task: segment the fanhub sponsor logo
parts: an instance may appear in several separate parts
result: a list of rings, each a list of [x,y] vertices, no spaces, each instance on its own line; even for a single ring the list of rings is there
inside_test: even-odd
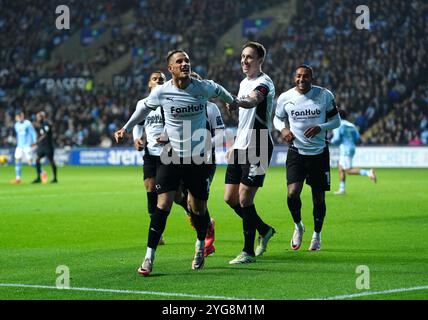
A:
[[[196,112],[204,110],[205,106],[206,105],[200,104],[198,105],[191,105],[184,107],[171,107],[171,113],[177,113],[175,114],[185,113],[189,113]]]
[[[295,111],[296,110],[291,110],[291,115],[292,117],[307,116],[316,116],[321,114],[321,111],[318,109],[313,110],[309,109],[305,109],[307,110]]]

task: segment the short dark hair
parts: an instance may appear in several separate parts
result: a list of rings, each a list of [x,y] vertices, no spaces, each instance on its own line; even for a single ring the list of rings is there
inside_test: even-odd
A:
[[[157,70],[152,72],[151,72],[149,77],[149,81],[151,77],[153,74],[159,74],[165,76],[166,79],[166,77],[163,71]]]
[[[303,68],[310,71],[311,77],[314,78],[314,73],[312,67],[308,66],[310,65],[304,64],[299,65],[296,69],[296,71],[301,68]]]
[[[169,51],[166,58],[166,62],[169,63],[170,58],[176,53],[180,52],[188,54],[182,49],[177,49]]]
[[[248,47],[252,48],[253,49],[257,52],[258,57],[264,59],[266,55],[266,51],[265,47],[261,44],[257,42],[250,41],[243,45],[242,50],[243,50]]]
[[[164,74],[164,72],[160,70],[156,70],[152,72],[151,71],[151,75],[156,74],[156,73],[159,74]]]

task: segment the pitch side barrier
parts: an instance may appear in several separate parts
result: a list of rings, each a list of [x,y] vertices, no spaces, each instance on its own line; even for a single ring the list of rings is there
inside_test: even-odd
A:
[[[428,168],[428,147],[409,147],[358,147],[352,164],[356,167],[395,168]],[[74,148],[64,149],[55,149],[55,161],[60,165],[93,166],[135,166],[143,164],[142,157],[143,153],[137,151],[133,148]],[[283,145],[276,145],[274,149],[271,162],[271,166],[284,166],[287,154],[287,147]],[[330,145],[330,162],[332,167],[336,167],[339,159],[339,148]],[[14,148],[0,148],[0,155],[6,155],[8,159],[8,165],[12,165],[14,161]],[[225,154],[225,150],[216,151],[216,159],[218,165],[226,165]]]

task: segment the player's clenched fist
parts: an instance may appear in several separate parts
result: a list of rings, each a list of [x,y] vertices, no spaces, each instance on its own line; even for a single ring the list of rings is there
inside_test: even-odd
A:
[[[125,128],[124,130],[123,128],[119,130],[114,133],[114,136],[116,143],[119,143],[120,140],[124,139],[125,135]]]
[[[138,139],[134,140],[134,145],[137,151],[142,151],[144,148],[144,141],[141,139]]]
[[[284,140],[288,143],[291,143],[295,138],[294,134],[289,130],[290,129],[285,128],[281,131],[281,135]]]

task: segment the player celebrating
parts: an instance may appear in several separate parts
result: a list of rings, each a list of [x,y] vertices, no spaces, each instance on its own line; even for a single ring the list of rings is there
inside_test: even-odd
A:
[[[151,111],[145,120],[134,127],[133,134],[135,148],[139,151],[145,150],[143,155],[144,164],[143,168],[144,182],[147,193],[147,204],[150,218],[155,213],[157,202],[157,193],[155,187],[156,172],[161,162],[160,157],[164,143],[161,136],[164,134],[164,123],[162,109],[158,107],[155,111]],[[205,256],[216,251],[213,244],[214,240],[214,220],[210,219],[210,223],[207,232],[205,243]],[[156,86],[161,85],[166,81],[166,77],[162,71],[155,71],[150,75],[148,85],[149,89],[153,90]],[[181,191],[177,192],[174,202],[182,206],[190,218],[190,212],[187,206],[187,190]],[[207,109],[209,119],[213,109],[210,107],[212,103],[208,102]],[[159,245],[166,244],[162,236],[159,241]],[[192,73],[193,77],[201,79],[196,73]],[[144,132],[146,137],[146,144],[142,139]]]
[[[41,175],[42,174],[41,161],[42,158],[47,157],[51,166],[53,174],[53,178],[50,183],[57,183],[57,167],[54,160],[54,145],[52,135],[52,128],[50,123],[46,119],[46,115],[44,111],[39,111],[36,115],[37,126],[36,129],[39,134],[37,141],[37,152],[36,164],[37,178],[31,183],[38,183],[42,182]]]
[[[30,165],[32,165],[33,156],[32,155],[32,148],[36,146],[36,133],[33,126],[30,121],[25,119],[24,112],[18,111],[15,117],[16,123],[14,124],[14,128],[16,133],[17,145],[15,151],[15,179],[10,182],[16,184],[21,183],[22,167],[22,160],[26,161]]]
[[[163,146],[156,141],[158,137],[163,134],[164,126],[163,116],[160,108],[150,112],[145,120],[134,127],[133,134],[135,148],[139,151],[145,150],[143,158],[144,162],[143,171],[144,184],[147,192],[147,204],[149,216],[152,217],[155,212],[157,203],[157,195],[155,187],[155,179],[157,170],[160,164],[160,156]],[[166,81],[166,77],[162,71],[155,71],[150,75],[148,85],[149,89],[153,90],[156,86],[161,85]],[[146,142],[145,144],[142,138],[144,131],[146,136]],[[163,245],[165,240],[161,237],[159,244]]]
[[[244,247],[241,253],[228,263],[233,264],[251,263],[256,261],[256,256],[262,255],[266,250],[268,242],[275,232],[274,228],[263,222],[256,210],[254,203],[254,199],[258,189],[263,186],[266,171],[272,155],[273,147],[273,141],[270,134],[271,128],[271,119],[275,89],[273,82],[261,69],[267,51],[260,43],[249,42],[243,46],[241,57],[241,66],[246,78],[241,82],[238,95],[239,121],[237,135],[234,145],[227,155],[231,161],[228,165],[225,180],[225,191],[224,198],[226,203],[243,219]],[[256,230],[260,233],[258,246],[254,252],[254,243]]]
[[[345,194],[345,186],[346,174],[353,175],[367,176],[371,180],[376,183],[377,179],[376,174],[374,169],[366,170],[367,169],[354,168],[352,164],[355,152],[356,144],[360,139],[360,135],[354,124],[346,120],[347,114],[345,110],[339,108],[339,113],[342,120],[340,127],[333,130],[333,137],[331,141],[332,144],[340,145],[340,155],[338,168],[339,170],[340,185],[339,190],[334,193],[336,195],[341,195]]]
[[[325,192],[330,190],[330,176],[329,151],[326,142],[326,131],[337,128],[340,124],[340,118],[335,103],[333,94],[327,89],[312,85],[313,79],[313,69],[306,65],[300,65],[296,70],[294,79],[296,86],[280,95],[277,102],[277,107],[274,122],[276,129],[280,131],[283,139],[289,144],[286,163],[287,185],[287,203],[295,224],[295,229],[291,241],[291,248],[297,251],[300,247],[305,229],[301,219],[301,201],[300,196],[304,181],[312,187],[312,193],[314,224],[314,231],[309,250],[321,250],[321,231],[326,213]]]
[[[156,187],[158,195],[157,208],[150,222],[147,250],[142,266],[137,271],[145,277],[151,273],[156,250],[160,238],[165,228],[177,188],[182,180],[189,192],[188,197],[188,203],[193,223],[197,233],[194,258],[192,264],[192,269],[203,269],[205,259],[204,254],[205,238],[209,222],[206,206],[209,195],[209,183],[210,167],[205,161],[210,149],[207,145],[208,141],[206,107],[207,99],[217,97],[233,105],[235,100],[233,96],[221,86],[210,80],[199,80],[190,78],[191,70],[190,58],[184,50],[173,50],[167,55],[168,71],[172,74],[172,79],[154,89],[146,99],[140,100],[137,104],[137,109],[126,125],[115,133],[115,138],[117,142],[138,123],[145,119],[150,112],[160,107],[164,112],[166,133],[170,139],[171,151],[164,148],[161,158],[162,162],[156,175]]]

